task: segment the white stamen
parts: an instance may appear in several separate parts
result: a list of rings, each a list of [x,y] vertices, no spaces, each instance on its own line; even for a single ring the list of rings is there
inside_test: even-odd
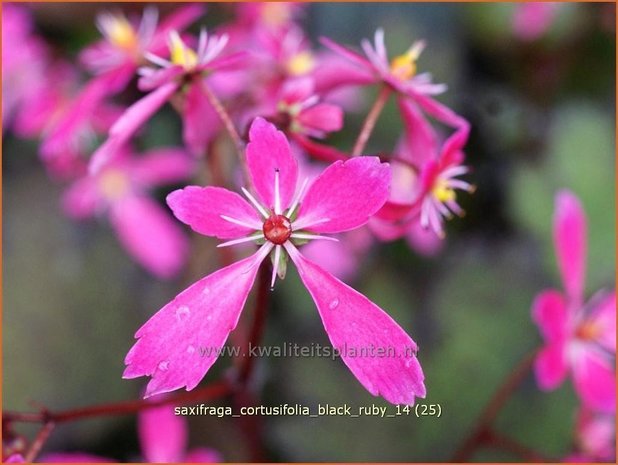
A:
[[[248,222],[230,217],[226,215],[220,215],[221,218],[231,223],[248,228],[249,229],[257,230],[261,230],[262,229],[262,225],[258,222],[257,221],[253,222]]]
[[[299,204],[303,196],[304,196],[305,190],[308,184],[308,178],[305,178],[301,186],[301,187],[293,201],[285,216],[288,218],[290,218]]]
[[[254,235],[238,239],[228,241],[217,245],[218,248],[221,248],[230,246],[243,243],[254,241],[260,239],[264,239],[264,237],[263,233],[258,233],[260,234],[254,234]]]
[[[469,183],[456,179],[452,179],[448,181],[449,187],[463,190],[468,191],[472,190],[472,185]]]
[[[281,255],[281,249],[282,249],[281,245],[276,245],[275,248],[275,252],[274,259],[272,276],[271,281],[271,289],[275,287],[274,286],[279,267]]]
[[[172,66],[172,63],[169,61],[150,52],[144,52],[144,58],[145,58],[149,61],[155,64],[165,68]]]
[[[202,28],[200,31],[198,46],[197,53],[199,62],[203,62],[204,54],[205,56],[208,40],[208,34],[205,28]]]
[[[246,188],[242,187],[241,189],[244,194],[255,208],[257,209],[264,218],[269,218],[269,214],[267,212],[260,204],[255,198]]]
[[[450,178],[464,174],[468,173],[470,169],[466,166],[454,166],[449,168],[448,168],[441,173],[441,177],[446,178]]]
[[[336,238],[332,237],[313,234],[303,233],[292,233],[290,237],[296,239],[319,240],[321,240],[340,241]]]
[[[279,179],[279,169],[277,168],[276,167],[275,172],[274,201],[274,210],[275,214],[280,215],[282,212],[281,207],[281,203]]]
[[[293,230],[299,230],[314,226],[325,223],[331,221],[331,218],[326,218],[316,219],[304,217],[295,221],[291,226]]]

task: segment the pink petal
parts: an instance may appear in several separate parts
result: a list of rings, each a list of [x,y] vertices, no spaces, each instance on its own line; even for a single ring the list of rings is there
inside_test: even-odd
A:
[[[183,66],[175,65],[165,68],[157,69],[151,68],[153,72],[148,72],[148,74],[143,74],[138,81],[138,86],[139,90],[146,92],[160,87],[165,84],[173,81],[185,73]]]
[[[367,68],[373,70],[373,66],[366,58],[354,51],[331,40],[331,39],[324,37],[319,38],[320,43],[334,52],[346,58],[357,65],[363,68]]]
[[[544,347],[539,353],[535,361],[534,369],[539,387],[544,390],[552,390],[558,387],[564,380],[568,371],[565,355],[565,347],[563,343],[554,343]]]
[[[99,190],[96,184],[96,178],[86,176],[73,184],[63,193],[62,200],[62,204],[63,210],[67,216],[76,219],[83,219],[93,216],[96,212],[97,208],[102,200]]]
[[[178,83],[172,82],[162,86],[139,100],[126,110],[110,129],[110,138],[94,153],[90,162],[89,169],[91,173],[96,173],[115,155],[116,151],[130,139],[138,129],[150,119],[153,115],[174,93],[177,89]]]
[[[250,290],[254,282],[259,265],[270,249],[264,248],[252,256],[217,271],[193,284],[160,310],[144,324],[136,334],[137,341],[125,358],[126,367],[123,378],[132,378],[146,376],[152,377],[147,387],[146,396],[172,391],[186,386],[186,390],[191,390],[198,384],[215,361],[229,334],[235,327]]]
[[[557,194],[553,225],[554,241],[560,270],[567,295],[576,303],[582,303],[585,278],[586,244],[586,220],[584,211],[578,198],[572,192],[564,190]]]
[[[168,38],[169,33],[173,30],[179,31],[184,29],[198,19],[205,13],[206,9],[204,5],[194,3],[178,7],[175,11],[166,16],[161,22],[150,46],[150,50],[156,50],[160,48],[165,48]]]
[[[308,225],[307,229],[319,233],[332,233],[341,232],[357,228],[368,222],[369,218],[381,208],[388,198],[391,179],[391,169],[387,163],[381,163],[378,157],[368,157],[364,156],[351,159],[344,162],[339,161],[332,164],[323,171],[312,183],[302,201],[297,220],[303,224]]]
[[[161,278],[170,278],[176,275],[184,264],[188,254],[188,241],[180,228],[161,206],[147,197],[129,196],[113,204],[110,219],[119,239],[130,255],[148,271]]]
[[[184,457],[183,461],[187,463],[221,463],[224,461],[223,458],[219,452],[213,449],[201,447],[190,450]]]
[[[159,463],[173,463],[183,461],[183,455],[186,449],[188,438],[188,426],[185,418],[174,414],[174,406],[168,405],[163,405],[142,411],[138,416],[138,431],[143,458],[146,462]]]
[[[205,155],[208,145],[215,137],[221,126],[219,118],[199,84],[194,84],[189,86],[186,96],[183,111],[183,139],[186,145],[194,156],[201,156]]]
[[[416,397],[425,397],[424,375],[416,357],[417,345],[396,322],[381,309],[364,296],[340,281],[313,263],[305,259],[296,249],[288,248],[291,257],[298,268],[301,279],[315,302],[330,340],[334,347],[341,352],[342,359],[355,376],[370,393],[381,396],[393,404],[413,404]]]
[[[194,160],[190,158],[185,150],[179,148],[169,147],[161,147],[144,153],[141,157],[137,158],[132,161],[130,169],[132,178],[140,184],[148,186],[153,186],[162,185],[179,182],[188,178],[192,173],[196,164]]]
[[[281,205],[283,209],[290,205],[295,192],[298,174],[297,160],[292,155],[289,144],[284,134],[273,125],[259,116],[253,122],[249,131],[250,142],[247,146],[246,153],[248,166],[256,192],[266,207],[271,208],[275,205],[275,171],[279,171]]]
[[[25,463],[25,461],[24,457],[20,454],[12,454],[6,459],[4,463]]]
[[[281,94],[281,99],[287,103],[291,104],[304,101],[314,94],[314,80],[310,77],[301,77],[303,78],[290,79],[283,84]]]
[[[405,150],[402,155],[407,159],[413,162],[417,166],[421,166],[430,160],[436,158],[438,151],[437,141],[435,131],[413,102],[408,99],[398,98],[397,100],[404,123],[405,145]]]
[[[339,106],[327,103],[319,103],[301,112],[298,116],[298,120],[301,126],[325,132],[330,132],[339,131],[343,125],[343,111]]]
[[[223,239],[235,239],[246,235],[262,228],[262,222],[255,209],[239,195],[224,188],[188,186],[183,189],[177,190],[168,195],[167,202],[177,218],[198,233]],[[255,225],[254,228],[245,227],[223,219],[222,215],[238,220],[249,225]]]
[[[583,348],[579,348],[573,364],[573,374],[575,389],[583,403],[589,408],[606,412],[615,412],[616,404],[616,385],[615,372],[613,366],[605,355],[601,353],[594,348],[588,347]]]
[[[616,295],[614,290],[609,295],[605,296],[601,302],[593,309],[590,317],[591,321],[595,328],[598,328],[599,333],[597,339],[599,343],[609,350],[615,353],[616,349]]]
[[[563,341],[567,335],[568,327],[568,315],[564,299],[561,293],[555,290],[547,290],[537,295],[532,305],[532,315],[533,319],[539,328],[545,340],[549,342]]]
[[[444,241],[439,238],[431,228],[423,228],[420,223],[420,221],[413,221],[408,227],[406,238],[408,244],[414,251],[423,256],[430,257],[435,255],[441,251],[444,245]]]
[[[113,463],[114,460],[107,458],[80,452],[68,453],[64,453],[51,453],[41,456],[39,460],[42,463]]]

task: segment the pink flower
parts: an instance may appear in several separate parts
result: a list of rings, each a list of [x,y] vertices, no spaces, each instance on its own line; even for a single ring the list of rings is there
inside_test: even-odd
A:
[[[137,420],[137,427],[143,460],[147,463],[215,463],[222,462],[222,458],[218,452],[212,449],[203,447],[197,448],[187,451],[188,431],[186,419],[174,413],[174,407],[166,405],[150,408],[139,413]],[[79,452],[74,453],[50,453],[41,457],[41,462],[48,463],[97,463],[114,462],[107,458]]]
[[[614,415],[594,412],[584,407],[579,410],[577,418],[576,429],[576,441],[577,453],[569,455],[564,461],[569,462],[615,462],[615,454],[616,420]]]
[[[431,74],[427,73],[417,74],[417,61],[425,46],[423,41],[414,42],[408,50],[403,54],[395,57],[389,61],[384,41],[384,32],[381,28],[375,32],[374,45],[365,39],[361,42],[365,57],[326,38],[322,38],[321,42],[328,48],[346,58],[357,66],[359,72],[350,71],[350,84],[371,84],[381,82],[388,84],[397,92],[414,98],[418,95],[434,95],[442,93],[447,89],[446,84],[435,84],[431,82]],[[344,80],[344,75],[339,77]]]
[[[513,31],[516,37],[524,41],[533,41],[538,39],[546,33],[554,20],[560,3],[544,2],[525,2],[515,6],[515,11],[512,18],[512,23]]]
[[[49,60],[47,47],[41,39],[32,33],[31,19],[27,10],[23,7],[10,3],[3,5],[2,14],[2,112],[3,131],[8,128],[13,118],[23,102],[28,99],[41,83],[45,81],[45,69]]]
[[[437,248],[436,242],[429,239],[426,234],[419,234],[418,224],[435,237],[444,238],[443,222],[454,214],[462,216],[463,212],[456,199],[457,191],[474,192],[474,186],[458,178],[468,172],[468,168],[462,164],[464,157],[462,149],[467,137],[468,128],[467,122],[444,107],[436,107],[442,121],[458,129],[441,144],[435,130],[423,116],[418,105],[408,99],[397,99],[404,124],[404,137],[397,151],[399,161],[394,162],[392,187],[389,200],[370,223],[379,238],[390,241],[406,235],[413,244],[419,244],[421,252],[429,254]]]
[[[173,30],[181,30],[187,27],[204,13],[203,5],[192,4],[179,8],[158,25],[158,10],[153,7],[146,7],[140,22],[128,19],[122,12],[104,12],[99,14],[96,20],[97,27],[103,36],[103,39],[83,50],[80,55],[80,60],[93,74],[100,74],[112,72],[130,79],[140,65],[145,64],[145,54],[149,53],[158,54],[164,53],[167,36]]]
[[[166,278],[173,277],[184,264],[188,253],[188,243],[183,233],[163,209],[153,200],[148,197],[147,193],[152,187],[181,181],[189,176],[193,167],[191,159],[181,149],[154,149],[140,157],[135,157],[124,149],[115,160],[95,175],[83,177],[70,186],[63,196],[63,208],[67,215],[76,219],[82,219],[101,214],[107,214],[119,239],[127,251],[134,259],[155,276]]]
[[[255,194],[243,189],[249,201],[223,188],[190,186],[169,194],[168,203],[176,216],[199,233],[228,240],[219,247],[248,242],[262,243],[257,252],[196,282],[159,311],[135,334],[138,340],[126,356],[124,378],[150,376],[146,396],[186,387],[189,391],[197,385],[216,360],[216,349],[221,348],[236,325],[261,263],[269,254],[273,262],[272,285],[278,275],[283,278],[288,255],[295,264],[302,281],[313,298],[333,346],[342,350],[342,359],[365,388],[374,395],[380,395],[392,403],[412,404],[416,396],[425,397],[424,375],[415,355],[417,347],[413,340],[379,307],[304,257],[294,244],[315,239],[328,239],[324,234],[353,230],[365,224],[387,199],[391,168],[374,157],[360,157],[332,164],[307,187],[307,182],[297,189],[298,167],[285,136],[264,120],[258,117],[250,127],[246,158]],[[349,347],[367,352],[369,347],[383,347],[391,355],[385,357],[351,356]]]
[[[145,122],[155,114],[164,104],[177,95],[183,99],[182,112],[184,123],[184,139],[191,151],[200,153],[204,150],[208,137],[213,134],[213,127],[217,122],[216,116],[202,86],[202,80],[215,70],[228,67],[237,63],[241,54],[219,57],[228,41],[227,36],[209,36],[203,29],[200,35],[197,52],[188,47],[176,31],[171,31],[169,37],[170,61],[148,52],[145,56],[161,68],[142,67],[139,71],[142,76],[138,83],[141,90],[151,92],[128,108],[110,129],[108,140],[93,154],[89,167],[90,173],[95,173],[111,159],[120,147],[126,143]]]
[[[570,371],[573,377],[575,390],[587,408],[609,412],[615,411],[615,379],[614,364],[616,345],[616,300],[615,291],[597,293],[586,305],[583,300],[586,245],[586,219],[580,203],[575,195],[566,190],[557,194],[554,218],[554,241],[558,258],[558,262],[565,293],[552,289],[546,290],[537,295],[532,307],[532,315],[544,338],[545,345],[536,358],[535,373],[540,387],[545,390],[552,390],[559,386]]]
[[[323,139],[329,132],[339,131],[343,125],[343,111],[340,106],[320,101],[319,96],[315,93],[313,80],[307,77],[291,80],[285,83],[282,88],[277,110],[287,119],[290,132],[300,135],[306,135]]]

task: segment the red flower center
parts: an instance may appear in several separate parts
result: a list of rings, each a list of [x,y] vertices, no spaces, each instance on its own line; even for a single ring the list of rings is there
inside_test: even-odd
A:
[[[288,218],[282,215],[273,214],[263,223],[263,233],[267,240],[277,245],[281,245],[285,243],[292,234],[291,222]]]

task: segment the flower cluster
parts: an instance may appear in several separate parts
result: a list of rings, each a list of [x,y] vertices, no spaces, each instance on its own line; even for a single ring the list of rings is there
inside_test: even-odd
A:
[[[584,461],[605,461],[615,456],[615,445],[613,441],[615,434],[616,385],[615,372],[616,337],[616,290],[602,290],[593,295],[587,303],[584,299],[587,231],[585,214],[578,198],[570,191],[562,191],[557,195],[553,229],[557,258],[564,291],[548,289],[537,295],[532,306],[532,316],[542,335],[545,343],[535,360],[535,375],[542,390],[553,390],[563,383],[570,373],[577,394],[582,403],[577,428],[578,457]]]
[[[9,6],[7,40],[11,58],[5,62],[7,76],[18,75],[25,52],[37,62],[40,74],[54,73],[54,82],[34,76],[35,84],[26,86],[18,79],[6,80],[7,93],[17,95],[4,115],[15,120],[15,132],[23,136],[41,136],[41,157],[52,175],[71,182],[63,197],[64,212],[73,219],[107,216],[122,245],[139,264],[159,278],[172,278],[185,266],[190,248],[187,236],[151,196],[153,189],[166,184],[178,184],[195,177],[203,159],[212,159],[228,137],[232,139],[240,170],[229,183],[241,188],[246,200],[226,188],[190,186],[167,195],[167,202],[176,218],[199,233],[226,240],[219,247],[257,243],[257,252],[198,281],[158,312],[136,334],[138,340],[127,356],[124,377],[151,376],[146,396],[197,385],[217,358],[202,357],[198,347],[221,347],[235,326],[262,262],[269,256],[272,264],[271,287],[277,278],[284,278],[290,258],[313,299],[334,347],[392,346],[397,356],[381,359],[342,357],[345,363],[368,391],[396,404],[412,404],[416,396],[425,397],[424,376],[416,356],[418,346],[382,309],[343,283],[316,262],[338,274],[350,276],[375,237],[383,241],[405,237],[420,253],[433,253],[444,236],[444,218],[463,213],[456,200],[458,190],[473,191],[471,184],[458,178],[468,172],[462,151],[469,134],[468,122],[435,99],[447,86],[433,83],[429,73],[417,71],[417,62],[426,44],[420,41],[389,61],[381,28],[376,32],[375,45],[363,40],[364,57],[323,37],[326,50],[315,51],[297,21],[303,6],[279,4],[236,4],[233,19],[213,30],[200,29],[198,36],[183,31],[205,13],[201,5],[184,6],[160,21],[156,8],[146,7],[141,17],[128,17],[117,11],[100,13],[95,22],[103,38],[81,51],[78,66],[57,61],[32,31],[26,9]],[[325,138],[344,127],[344,114],[360,98],[357,86],[375,86],[381,92],[351,153],[326,143]],[[140,132],[168,102],[182,121],[183,148],[159,147],[135,154]],[[382,108],[392,94],[400,109],[404,132],[392,155],[366,156],[365,146]],[[134,77],[143,95],[125,108],[122,103],[130,92]],[[440,138],[436,122],[445,125],[452,134]],[[237,185],[243,172],[245,186]],[[300,251],[307,242],[307,257]],[[369,229],[352,232],[367,224]]]

